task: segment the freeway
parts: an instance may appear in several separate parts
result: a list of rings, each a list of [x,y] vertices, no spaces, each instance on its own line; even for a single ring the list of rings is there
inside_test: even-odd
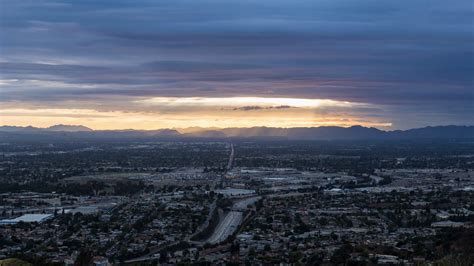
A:
[[[233,205],[232,210],[238,210],[242,211],[246,210],[248,205],[251,205],[258,201],[261,197],[255,196],[257,197],[252,197],[243,199],[237,202]]]
[[[227,171],[231,170],[233,166],[234,156],[234,147],[232,143],[231,146],[231,152],[229,158],[228,164],[226,169]]]
[[[222,242],[228,238],[232,233],[236,231],[241,222],[243,217],[243,213],[239,211],[230,211],[225,217],[218,225],[211,237],[206,241],[211,244],[216,244]]]
[[[243,212],[249,204],[255,203],[261,197],[253,197],[249,198],[243,199],[237,202],[233,205],[232,209],[217,226],[211,237],[206,241],[211,244],[216,244],[224,241],[236,231],[242,222],[243,218]]]

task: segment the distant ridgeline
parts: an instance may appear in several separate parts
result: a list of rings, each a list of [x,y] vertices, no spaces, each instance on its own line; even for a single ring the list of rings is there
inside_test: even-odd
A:
[[[208,129],[204,128],[180,129],[136,130],[93,130],[87,127],[79,125],[57,125],[46,128],[5,126],[0,126],[0,141],[17,140],[28,138],[31,140],[38,139],[48,139],[53,138],[58,139],[109,139],[132,138],[215,138],[219,139],[224,138],[264,138],[298,140],[369,140],[424,139],[474,139],[474,126],[441,126],[429,127],[406,130],[385,131],[374,128],[370,128],[359,126],[353,126],[348,128],[331,126],[325,127],[299,128],[275,128],[267,127]]]

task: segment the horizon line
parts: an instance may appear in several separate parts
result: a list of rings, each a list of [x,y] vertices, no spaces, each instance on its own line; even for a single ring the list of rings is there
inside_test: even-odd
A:
[[[56,126],[73,127],[83,127],[88,129],[92,131],[150,131],[165,130],[173,130],[177,131],[181,134],[188,134],[179,132],[179,130],[183,130],[197,128],[205,130],[212,130],[237,129],[267,128],[278,129],[300,129],[329,128],[329,127],[336,128],[351,128],[358,127],[370,129],[375,129],[381,131],[389,132],[394,131],[405,131],[409,130],[426,128],[443,127],[473,127],[474,125],[461,124],[431,125],[426,126],[409,128],[405,129],[398,129],[386,130],[375,127],[369,127],[361,125],[342,126],[330,125],[326,125],[310,127],[279,127],[263,126],[241,127],[202,127],[198,126],[182,127],[168,127],[152,129],[138,129],[134,128],[118,129],[95,129],[91,127],[79,124],[56,124],[46,127],[39,127],[30,125],[26,126],[6,125],[0,125],[0,128],[5,127],[25,128],[44,129],[48,129]]]

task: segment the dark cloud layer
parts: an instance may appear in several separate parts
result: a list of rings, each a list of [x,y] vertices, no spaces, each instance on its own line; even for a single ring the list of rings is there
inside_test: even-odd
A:
[[[384,116],[393,121],[395,127],[402,128],[432,124],[473,124],[474,104],[474,37],[473,8],[471,0],[446,1],[438,0],[387,1],[373,0],[294,0],[229,1],[207,0],[200,1],[182,0],[153,1],[149,0],[127,1],[123,0],[107,1],[0,0],[0,74],[4,84],[0,90],[0,100],[4,102],[34,102],[101,99],[129,99],[163,96],[257,96],[319,98],[368,103],[385,106],[384,110],[371,116]]]

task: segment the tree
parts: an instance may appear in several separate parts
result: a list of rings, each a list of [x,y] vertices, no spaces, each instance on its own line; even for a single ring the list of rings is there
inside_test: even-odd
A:
[[[163,263],[167,263],[168,259],[168,254],[166,250],[162,250],[160,253],[160,255],[159,262],[163,264]]]
[[[330,259],[330,262],[334,264],[335,265],[344,264],[349,257],[350,257],[350,253],[352,252],[353,248],[350,244],[344,244],[344,245],[337,249],[333,254]]]
[[[92,253],[87,249],[82,249],[79,254],[74,264],[76,266],[86,266],[91,265],[93,257]]]
[[[233,242],[231,245],[230,252],[231,250],[231,254],[236,254],[238,255],[240,250],[240,246],[238,242]]]

